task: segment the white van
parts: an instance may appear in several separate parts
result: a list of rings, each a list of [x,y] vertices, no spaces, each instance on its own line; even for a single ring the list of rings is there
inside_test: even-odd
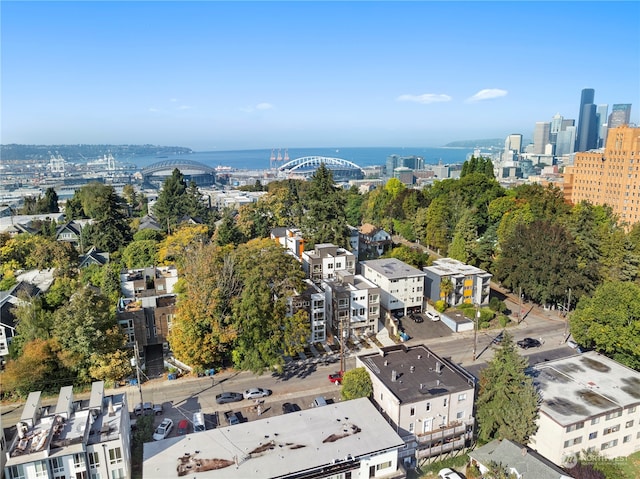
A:
[[[313,402],[313,407],[317,407],[326,406],[327,404],[326,399],[322,396],[318,396],[320,397],[316,397]]]
[[[193,428],[194,432],[206,431],[204,417],[203,413],[199,411],[200,412],[195,412],[193,415]]]

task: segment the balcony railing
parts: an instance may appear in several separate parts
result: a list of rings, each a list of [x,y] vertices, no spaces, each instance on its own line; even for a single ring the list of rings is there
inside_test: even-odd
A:
[[[466,432],[468,425],[461,423],[455,423],[448,427],[436,429],[416,436],[419,444],[434,442],[445,440],[454,436],[458,436]]]
[[[465,438],[461,438],[454,441],[437,444],[435,444],[429,447],[420,447],[416,452],[416,456],[418,459],[441,455],[446,452],[463,448],[466,442]]]

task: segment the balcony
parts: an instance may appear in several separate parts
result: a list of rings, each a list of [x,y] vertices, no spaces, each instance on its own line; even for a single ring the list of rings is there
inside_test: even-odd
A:
[[[466,441],[464,437],[453,441],[437,444],[439,443],[426,447],[417,446],[420,448],[416,452],[416,458],[419,459],[437,456],[450,451],[461,449],[465,446]]]

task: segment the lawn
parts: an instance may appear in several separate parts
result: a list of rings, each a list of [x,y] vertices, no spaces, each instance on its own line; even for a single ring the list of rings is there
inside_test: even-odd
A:
[[[640,451],[638,451],[625,458],[620,462],[616,461],[624,471],[626,473],[626,477],[630,479],[636,478],[640,478]]]

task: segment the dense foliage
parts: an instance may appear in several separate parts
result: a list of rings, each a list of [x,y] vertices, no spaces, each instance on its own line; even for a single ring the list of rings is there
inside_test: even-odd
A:
[[[517,353],[511,333],[505,331],[500,345],[496,348],[494,356],[488,363],[486,368],[482,370],[479,385],[479,390],[476,405],[477,410],[476,415],[478,423],[478,441],[483,444],[495,439],[507,439],[527,445],[529,437],[535,433],[537,428],[536,424],[539,406],[539,396],[533,384],[532,378],[525,374],[526,360]]]
[[[344,400],[348,400],[366,397],[370,397],[373,392],[373,387],[370,375],[363,366],[345,372],[342,379],[341,398]]]

